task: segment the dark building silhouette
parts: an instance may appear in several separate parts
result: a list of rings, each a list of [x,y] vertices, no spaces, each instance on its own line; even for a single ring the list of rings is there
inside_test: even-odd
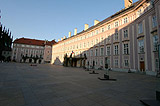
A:
[[[11,48],[13,37],[11,37],[11,32],[10,32],[8,28],[8,30],[0,24],[0,61],[10,61],[11,59],[11,53],[12,49]]]

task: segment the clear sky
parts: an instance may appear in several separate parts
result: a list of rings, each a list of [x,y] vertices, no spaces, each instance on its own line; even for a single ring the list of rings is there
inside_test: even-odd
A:
[[[74,28],[77,28],[78,32],[81,32],[84,28],[84,24],[89,24],[89,27],[93,26],[95,18],[96,19],[100,21],[101,21],[117,12],[122,9],[124,8],[124,0],[0,0],[1,20],[0,18],[1,23],[11,30],[14,39],[24,37],[28,38],[46,40],[44,39],[51,40],[55,39],[57,40],[65,35],[66,36],[68,37],[68,32],[71,31],[73,36],[74,32]],[[133,2],[139,1],[137,0],[133,0]]]

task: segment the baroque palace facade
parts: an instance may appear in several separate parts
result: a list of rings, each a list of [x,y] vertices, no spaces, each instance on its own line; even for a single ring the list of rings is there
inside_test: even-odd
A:
[[[133,71],[139,71],[146,72],[146,74],[150,74],[155,75],[159,69],[158,47],[160,40],[159,41],[160,33],[160,0],[140,0],[132,4],[132,0],[125,0],[125,8],[111,16],[100,22],[97,20],[94,21],[94,26],[90,27],[86,23],[83,31],[78,34],[76,28],[73,36],[71,36],[71,32],[69,32],[69,36],[67,39],[65,36],[55,44],[52,47],[52,59],[51,63],[53,64],[64,65],[65,60],[64,56],[70,61],[71,56],[74,60],[70,62],[65,63],[68,66],[72,66],[79,67],[83,66],[88,67],[93,67],[97,69],[101,67],[103,69],[107,68],[111,68],[114,70],[120,70],[124,71],[130,69]]]
[[[52,50],[52,46],[55,42],[53,39],[52,41],[42,40],[31,39],[25,38],[20,38],[15,40],[14,39],[13,45],[12,56],[12,60],[18,62],[36,63],[50,63],[51,61]]]

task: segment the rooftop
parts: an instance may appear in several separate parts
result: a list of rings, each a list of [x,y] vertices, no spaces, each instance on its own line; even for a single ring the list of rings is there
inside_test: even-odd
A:
[[[22,44],[33,45],[41,46],[50,45],[50,46],[53,45],[55,42],[56,44],[55,40],[50,41],[44,40],[31,39],[27,38],[21,38],[14,40],[13,44],[14,43]]]

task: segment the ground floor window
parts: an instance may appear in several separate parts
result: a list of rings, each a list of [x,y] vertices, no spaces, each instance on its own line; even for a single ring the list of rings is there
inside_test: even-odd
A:
[[[158,70],[159,70],[159,63],[158,59],[159,58],[155,59],[155,69]]]
[[[115,59],[114,62],[115,67],[118,67],[118,59]]]
[[[127,67],[129,66],[129,62],[126,58],[126,60],[124,60],[124,66]]]
[[[103,60],[101,60],[100,63],[101,66],[103,66]]]

